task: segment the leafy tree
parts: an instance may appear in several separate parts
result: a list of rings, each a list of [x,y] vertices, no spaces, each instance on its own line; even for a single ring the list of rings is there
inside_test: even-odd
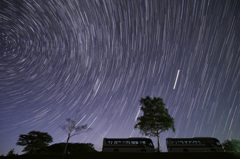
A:
[[[41,148],[46,148],[50,142],[51,143],[53,141],[52,137],[47,133],[36,131],[32,131],[25,135],[26,134],[23,134],[19,135],[19,138],[16,144],[20,146],[26,146],[23,150],[23,152],[28,152],[26,153],[34,154],[36,150],[40,149]]]
[[[86,132],[90,130],[90,128],[88,128],[87,124],[86,124],[79,126],[78,125],[76,120],[69,118],[67,118],[66,121],[67,121],[65,125],[62,126],[62,130],[64,130],[67,134],[67,140],[66,145],[64,150],[64,154],[66,154],[69,140],[72,136],[77,135],[81,133]]]
[[[136,129],[140,129],[140,131],[141,133],[146,135],[147,136],[152,136],[157,137],[158,147],[158,152],[160,152],[159,137],[160,133],[161,133],[170,129],[172,129],[175,133],[174,120],[170,115],[169,116],[168,109],[164,107],[165,105],[162,98],[158,97],[156,97],[152,98],[148,96],[145,98],[141,98],[140,103],[142,106],[141,105],[141,109],[143,112],[143,116],[137,118],[138,122],[135,126],[134,128]]]
[[[225,150],[225,151],[236,152],[240,152],[240,140],[236,140],[232,139],[234,140],[227,140],[222,143],[224,144],[222,144]]]

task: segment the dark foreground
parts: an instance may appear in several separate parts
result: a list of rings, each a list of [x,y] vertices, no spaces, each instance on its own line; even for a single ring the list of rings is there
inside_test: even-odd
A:
[[[192,152],[184,153],[166,153],[168,152],[162,153],[108,153],[96,152],[94,153],[80,153],[77,155],[72,155],[67,156],[67,159],[103,159],[101,158],[108,159],[240,159],[240,154],[229,153],[225,152],[200,152],[190,153]],[[0,157],[0,159],[4,158],[9,159],[63,159],[63,155],[36,155],[32,156],[22,155],[21,156],[9,157]]]

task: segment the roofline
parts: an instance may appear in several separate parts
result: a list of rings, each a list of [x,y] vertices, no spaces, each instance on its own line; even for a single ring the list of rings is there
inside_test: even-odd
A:
[[[132,137],[128,138],[102,138],[105,139],[149,139],[151,138],[143,137]]]
[[[168,139],[216,139],[218,138],[210,137],[195,137],[191,138],[165,138]]]

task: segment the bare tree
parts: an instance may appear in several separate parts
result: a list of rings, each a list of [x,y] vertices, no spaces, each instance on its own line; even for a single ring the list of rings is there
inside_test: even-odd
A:
[[[70,138],[73,136],[77,135],[81,133],[89,131],[92,128],[88,128],[87,124],[86,124],[79,126],[78,125],[77,121],[73,119],[69,118],[66,119],[66,124],[65,124],[61,127],[63,131],[64,130],[67,134],[67,140],[64,151],[64,154],[66,154],[67,150],[68,143]]]

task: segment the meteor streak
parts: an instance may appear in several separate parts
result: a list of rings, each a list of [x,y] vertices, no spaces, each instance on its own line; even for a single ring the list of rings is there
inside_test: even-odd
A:
[[[178,70],[175,82],[173,89],[175,89],[178,78],[180,70]]]

